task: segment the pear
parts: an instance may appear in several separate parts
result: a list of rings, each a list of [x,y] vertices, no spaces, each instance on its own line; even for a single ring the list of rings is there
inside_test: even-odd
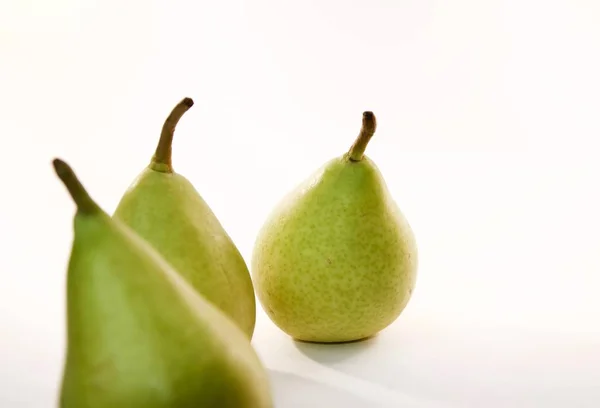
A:
[[[251,269],[257,297],[271,320],[282,330],[295,339],[310,342],[332,343],[354,341],[373,336],[396,320],[409,301],[416,282],[418,255],[414,233],[389,191],[382,175],[374,162],[363,154],[376,128],[376,119],[372,112],[364,112],[361,132],[347,153],[327,162],[294,190],[288,193],[270,214],[257,236],[252,256]]]
[[[184,98],[173,110],[165,121],[156,151],[150,163],[132,183],[119,202],[113,216],[129,226],[148,242],[201,294],[234,320],[251,340],[254,331],[256,312],[255,295],[248,267],[237,248],[209,206],[185,177],[174,172],[171,160],[172,142],[175,128],[180,118],[193,104],[192,98]]]
[[[67,276],[67,350],[60,395],[60,408],[127,408],[272,407],[269,385],[266,373],[246,336],[232,320],[195,291],[154,249],[127,226],[113,219],[92,200],[70,167],[63,161],[54,159],[54,168],[78,206],[74,221],[74,238]]]

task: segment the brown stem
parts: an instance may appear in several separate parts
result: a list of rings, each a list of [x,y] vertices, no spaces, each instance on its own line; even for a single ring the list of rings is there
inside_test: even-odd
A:
[[[92,214],[100,211],[100,207],[94,202],[85,189],[70,166],[65,162],[57,158],[53,160],[53,166],[56,173],[66,187],[73,199],[77,207],[79,212],[86,214]]]
[[[194,105],[193,99],[186,97],[175,106],[167,118],[164,123],[159,141],[154,155],[152,161],[153,169],[158,171],[169,172],[173,172],[171,159],[172,157],[172,144],[174,133],[176,126],[183,115],[186,112]]]
[[[347,156],[350,161],[361,161],[367,145],[374,134],[376,129],[376,119],[372,111],[366,111],[363,113],[362,126],[360,132],[358,136],[353,144],[348,151]]]

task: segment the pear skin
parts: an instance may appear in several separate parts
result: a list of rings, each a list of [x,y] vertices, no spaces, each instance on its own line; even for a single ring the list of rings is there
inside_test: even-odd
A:
[[[109,216],[92,200],[66,162],[56,159],[53,165],[77,204],[77,212],[74,218],[74,237],[67,278],[67,350],[59,401],[60,408],[196,408],[201,407],[272,408],[270,390],[266,373],[246,336],[233,321],[194,290],[154,249],[127,226]]]
[[[359,340],[375,335],[396,320],[410,300],[416,281],[418,261],[417,245],[413,231],[391,195],[382,175],[374,162],[364,155],[364,151],[376,128],[375,115],[365,111],[360,135],[347,153],[328,162],[282,199],[269,216],[256,238],[251,265],[252,274],[258,299],[269,317],[279,328],[295,339],[310,342],[336,343]]]
[[[255,294],[248,267],[234,243],[209,206],[190,182],[183,176],[174,171],[171,161],[172,142],[175,128],[180,118],[194,104],[191,98],[184,98],[173,110],[165,122],[156,151],[149,165],[139,174],[120,200],[113,217],[125,223],[147,241],[202,295],[233,319],[251,340],[254,330],[256,314]]]

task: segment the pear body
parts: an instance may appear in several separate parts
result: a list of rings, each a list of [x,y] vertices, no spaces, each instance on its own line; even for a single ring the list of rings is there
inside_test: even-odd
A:
[[[152,245],[173,267],[182,276],[201,294],[236,322],[248,337],[252,337],[255,324],[256,307],[254,289],[247,265],[230,237],[226,232],[213,212],[190,182],[182,175],[172,172],[156,171],[149,166],[139,175],[126,192],[117,206],[113,217],[123,222]]]
[[[342,156],[327,163],[282,200],[273,211],[258,234],[254,248],[251,267],[257,295],[266,312],[276,325],[295,339],[313,342],[345,342],[370,337],[386,327],[396,319],[408,303],[415,285],[417,269],[417,246],[410,226],[390,194],[381,173],[373,162],[365,156],[362,161],[354,162]]]
[[[60,398],[60,408],[172,408],[227,407],[272,408],[266,373],[245,335],[229,318],[189,286],[152,247],[124,225],[101,211],[92,215],[78,213],[75,218],[75,235],[67,277],[67,352]]]

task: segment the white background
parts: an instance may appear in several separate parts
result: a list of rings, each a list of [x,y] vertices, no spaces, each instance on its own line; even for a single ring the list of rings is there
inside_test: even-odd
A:
[[[418,238],[421,258],[417,291],[401,318],[371,341],[341,346],[296,345],[267,319],[261,310],[253,343],[270,372],[277,407],[600,407],[600,215],[598,140],[600,133],[600,5],[596,0],[534,1],[429,0],[185,1],[4,0],[0,4],[0,127],[2,167],[0,226],[0,407],[5,408],[41,408],[55,406],[64,350],[64,282],[72,235],[73,204],[50,167],[53,156],[68,160],[97,201],[111,213],[125,189],[151,158],[165,115],[184,95],[197,102],[181,121],[174,143],[174,168],[195,183],[249,262],[257,230],[280,197],[328,159],[344,153],[358,132],[362,110],[374,110],[380,125],[367,153],[379,166]]]

